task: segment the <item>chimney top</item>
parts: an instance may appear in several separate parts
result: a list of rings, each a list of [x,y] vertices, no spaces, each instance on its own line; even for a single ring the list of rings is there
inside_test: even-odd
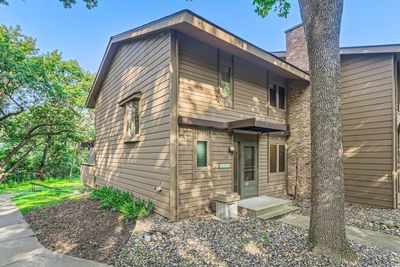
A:
[[[296,25],[292,27],[291,27],[288,29],[283,32],[286,33],[287,33],[296,29],[302,26],[304,24],[300,23]]]

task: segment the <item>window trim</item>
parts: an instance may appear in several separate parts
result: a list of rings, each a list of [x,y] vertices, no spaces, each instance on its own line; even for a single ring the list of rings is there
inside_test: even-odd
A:
[[[199,139],[195,139],[194,146],[194,165],[196,170],[208,170],[210,166],[210,142],[208,139],[198,138]],[[200,167],[197,166],[197,143],[199,142],[206,142],[207,151],[206,160],[206,166]]]
[[[136,96],[135,97],[131,97],[125,101],[123,102],[124,112],[124,140],[125,143],[136,142],[140,141],[139,139],[141,135],[140,124],[141,126],[141,121],[140,117],[141,107],[140,109],[141,103],[141,98],[140,98]],[[128,116],[129,118],[128,110],[128,106],[131,102],[133,104],[134,101],[137,101],[138,109],[138,130],[136,134],[135,131],[136,133],[135,119],[133,119],[133,134],[130,136],[128,136]],[[135,111],[131,114],[134,116]]]
[[[286,144],[276,143],[274,144],[269,144],[269,157],[268,161],[269,167],[269,173],[276,174],[282,174],[287,172],[287,153]],[[276,146],[276,170],[275,172],[271,172],[271,166],[270,162],[271,156],[271,146]],[[280,160],[279,155],[280,147],[283,146],[284,150],[284,171],[280,171]]]
[[[218,93],[217,95],[221,97],[224,101],[224,105],[226,106],[228,101],[230,108],[234,108],[234,87],[235,89],[234,82],[234,56],[228,53],[223,52],[225,51],[218,50],[218,86],[217,84]],[[231,95],[223,96],[222,97],[221,91],[221,87],[220,87],[222,79],[222,66],[226,66],[230,68],[230,72],[231,90]],[[230,57],[230,63],[222,62],[221,57],[222,53]]]
[[[271,81],[269,84],[268,89],[268,104],[271,108],[283,111],[286,111],[287,109],[287,86],[285,86],[281,83],[275,81]],[[279,106],[280,98],[279,89],[282,88],[283,88],[285,93],[284,102],[284,108],[280,108]],[[271,105],[271,90],[274,85],[276,87],[275,96],[276,102],[276,106]]]

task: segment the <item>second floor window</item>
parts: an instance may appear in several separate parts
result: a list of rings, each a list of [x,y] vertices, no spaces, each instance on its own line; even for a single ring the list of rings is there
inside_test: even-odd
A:
[[[284,87],[276,85],[277,84],[273,84],[270,86],[269,93],[270,106],[275,107],[277,107],[281,109],[286,109],[286,90]]]
[[[218,87],[217,98],[219,102],[224,104],[225,107],[233,107],[233,89],[234,91],[233,84],[233,56],[225,53],[219,50],[219,64],[218,68],[219,70],[218,83]]]
[[[125,135],[127,138],[131,138],[136,136],[139,135],[140,122],[139,119],[139,103],[140,99],[134,99],[129,101],[126,103],[125,114],[126,112],[125,121]]]

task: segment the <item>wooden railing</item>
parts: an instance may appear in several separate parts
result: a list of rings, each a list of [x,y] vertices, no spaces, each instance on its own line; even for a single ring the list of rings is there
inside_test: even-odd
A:
[[[93,164],[81,164],[80,173],[81,181],[87,186],[91,187],[95,187],[95,165]]]

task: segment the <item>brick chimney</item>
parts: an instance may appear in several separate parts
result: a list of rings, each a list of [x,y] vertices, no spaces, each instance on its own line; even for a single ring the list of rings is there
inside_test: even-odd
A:
[[[307,45],[305,37],[304,28],[302,24],[299,24],[285,31],[286,37],[286,61],[306,71],[309,71],[309,65],[308,58]]]

